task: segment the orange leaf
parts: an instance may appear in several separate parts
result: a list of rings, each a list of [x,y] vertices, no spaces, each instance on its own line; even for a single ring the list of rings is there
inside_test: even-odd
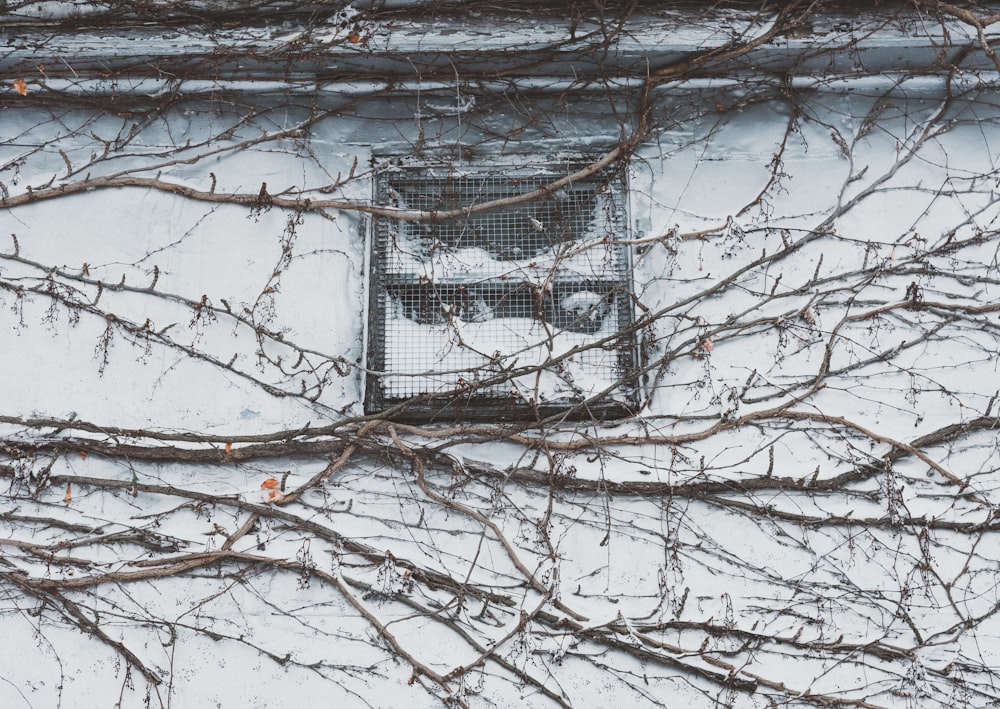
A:
[[[269,489],[273,490],[279,487],[280,483],[277,479],[273,478],[267,478],[261,485],[261,489]]]
[[[13,82],[14,89],[22,96],[26,96],[28,92],[28,86],[26,82],[22,79],[15,79]]]
[[[225,452],[230,455],[232,448],[232,443],[228,441],[225,445]]]
[[[82,450],[80,452],[79,450],[79,455],[82,460],[86,460],[87,456],[88,455],[86,451]]]
[[[71,488],[71,484],[67,483],[66,491],[64,497],[64,503],[68,505],[72,499]]]
[[[361,37],[360,33],[356,30],[352,30],[348,37],[348,42],[356,44],[361,42]]]

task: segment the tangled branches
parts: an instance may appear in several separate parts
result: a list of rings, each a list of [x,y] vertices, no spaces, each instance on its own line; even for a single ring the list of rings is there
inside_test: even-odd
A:
[[[624,6],[514,16],[500,38],[485,7],[336,8],[240,3],[240,31],[194,3],[148,3],[124,16],[111,3],[86,5],[92,24],[127,35],[140,20],[179,27],[177,43],[138,59],[82,50],[62,67],[37,39],[53,28],[88,30],[26,2],[6,3],[2,21],[20,32],[3,67],[19,80],[5,95],[0,184],[8,244],[0,249],[0,395],[0,543],[1,703],[5,706],[287,704],[288,698],[358,707],[432,702],[447,706],[658,706],[983,707],[997,704],[998,624],[998,279],[996,104],[993,15],[974,7],[928,2],[865,16],[796,2],[686,14]],[[394,373],[443,385],[383,411],[364,406],[366,382],[385,374],[369,365],[371,231],[385,222],[393,259],[417,258],[402,233],[426,234],[422,288],[431,294],[431,313],[393,315],[448,334],[447,346],[485,360],[475,379],[437,370]],[[552,176],[542,187],[426,206],[373,199],[373,181],[418,165],[446,184],[485,164]],[[625,233],[566,239],[529,210],[560,192],[610,173],[628,189]],[[597,272],[609,240],[629,246],[632,318],[606,333],[597,289],[573,294],[574,347],[557,348],[552,285]],[[550,240],[546,250],[523,258],[444,244],[440,224],[476,223],[500,213]],[[520,313],[502,299],[461,311],[445,294],[456,268],[480,269],[484,254],[507,269],[493,281],[540,273]],[[528,400],[527,415],[507,421],[417,420],[418,404],[502,390]],[[487,319],[513,332],[541,332],[542,360],[473,343],[470,332]],[[625,342],[636,344],[633,368],[593,387],[569,375],[584,357],[596,367]],[[626,417],[598,422],[589,408],[627,384],[638,393]],[[577,398],[544,408],[536,381],[555,372]],[[201,45],[192,18],[211,29]],[[435,21],[449,31],[428,40]]]

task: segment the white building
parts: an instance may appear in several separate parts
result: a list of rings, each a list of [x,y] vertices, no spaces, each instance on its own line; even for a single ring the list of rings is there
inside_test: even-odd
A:
[[[0,706],[394,706],[989,707],[1000,702],[997,397],[1000,146],[996,6],[981,4],[730,3],[724,7],[660,2],[642,8],[579,4],[390,3],[83,3],[0,2],[0,557]]]

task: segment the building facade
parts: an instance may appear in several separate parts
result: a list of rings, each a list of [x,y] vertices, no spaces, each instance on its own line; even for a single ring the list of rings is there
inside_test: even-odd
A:
[[[484,706],[995,706],[1000,655],[997,534],[998,146],[996,8],[981,4],[731,3],[709,9],[689,3],[513,5],[503,10],[483,3],[5,3],[0,61],[0,402],[0,625],[0,706]]]

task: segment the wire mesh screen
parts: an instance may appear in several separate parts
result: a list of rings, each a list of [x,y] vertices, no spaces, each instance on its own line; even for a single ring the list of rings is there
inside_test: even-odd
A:
[[[626,220],[622,182],[609,174],[598,175],[525,202],[516,198],[547,186],[567,172],[548,170],[482,169],[459,172],[442,168],[397,167],[378,176],[374,197],[380,206],[438,214],[488,202],[500,202],[495,208],[455,218],[431,218],[416,221],[381,217],[375,220],[372,256],[372,292],[366,408],[375,412],[419,396],[405,411],[410,418],[516,418],[563,410],[585,401],[591,402],[579,415],[612,415],[626,412],[634,401],[635,337],[629,327],[633,320],[629,252],[624,243]]]

